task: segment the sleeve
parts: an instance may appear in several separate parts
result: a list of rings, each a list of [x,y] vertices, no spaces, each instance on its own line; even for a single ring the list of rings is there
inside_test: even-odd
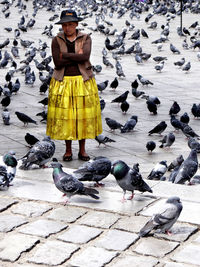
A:
[[[83,45],[83,52],[82,54],[74,53],[70,53],[66,52],[62,53],[62,58],[64,59],[68,59],[74,62],[78,62],[76,63],[87,61],[89,60],[91,52],[91,43],[92,45],[91,37],[88,35],[86,40]]]
[[[56,37],[54,38],[53,38],[51,46],[53,61],[56,68],[57,69],[59,69],[66,66],[71,64],[73,62],[69,59],[64,59],[62,56],[61,58],[60,47],[57,41]]]

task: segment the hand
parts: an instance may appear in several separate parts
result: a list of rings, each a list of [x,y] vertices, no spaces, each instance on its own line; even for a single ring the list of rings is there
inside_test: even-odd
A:
[[[83,49],[81,48],[78,52],[78,54],[83,54]]]

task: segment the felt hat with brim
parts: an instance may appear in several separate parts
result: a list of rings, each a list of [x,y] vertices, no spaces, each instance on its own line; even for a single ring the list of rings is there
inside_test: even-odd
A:
[[[54,24],[62,24],[68,22],[77,22],[82,21],[82,18],[78,17],[75,11],[71,10],[63,10],[60,17],[60,20]]]

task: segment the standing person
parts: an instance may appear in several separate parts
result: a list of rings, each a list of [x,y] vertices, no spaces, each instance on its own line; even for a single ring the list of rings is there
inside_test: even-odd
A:
[[[50,136],[52,139],[61,140],[65,140],[66,148],[65,154],[63,156],[64,161],[72,161],[72,140],[79,140],[79,149],[78,158],[87,162],[90,158],[85,149],[85,139],[93,139],[102,132],[102,128],[100,104],[97,85],[92,70],[92,66],[89,60],[91,51],[91,39],[89,35],[81,32],[77,29],[78,23],[82,19],[78,17],[75,11],[71,10],[65,10],[61,12],[60,20],[55,24],[61,24],[63,32],[59,32],[52,40],[52,51],[53,61],[55,66],[49,89],[48,113],[47,120],[47,129],[46,134]]]

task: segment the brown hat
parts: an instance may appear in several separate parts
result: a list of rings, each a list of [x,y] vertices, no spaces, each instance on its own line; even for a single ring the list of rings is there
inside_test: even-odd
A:
[[[78,17],[75,11],[71,10],[63,10],[60,17],[60,21],[59,21],[54,24],[62,24],[66,22],[77,22],[82,21],[82,18]]]

